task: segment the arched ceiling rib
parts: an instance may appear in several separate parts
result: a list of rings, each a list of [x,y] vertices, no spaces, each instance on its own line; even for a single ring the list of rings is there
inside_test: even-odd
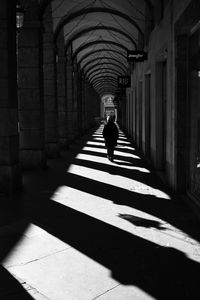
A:
[[[87,15],[91,13],[97,13],[97,12],[110,14],[111,15],[115,15],[124,19],[135,27],[143,40],[144,43],[144,34],[141,29],[137,22],[128,15],[120,11],[113,9],[105,7],[89,7],[91,8],[87,8],[80,10],[76,11],[67,16],[63,16],[61,20],[59,21],[55,30],[55,36],[54,34],[55,42],[61,29],[72,20],[77,18],[82,15]]]
[[[111,91],[111,88],[114,92],[116,89],[116,87],[114,86],[108,85],[104,85],[102,86],[94,88],[97,90],[98,89],[99,90],[110,89]]]
[[[94,87],[97,91],[98,90],[102,88],[111,88],[116,89],[116,85],[115,85],[111,83],[107,84],[109,83],[102,83],[104,82],[97,84],[99,85],[94,85]]]
[[[110,88],[111,87],[117,89],[117,85],[115,83],[111,82],[102,82],[104,81],[100,82],[96,84],[95,84],[92,86],[96,89],[100,87],[109,87]]]
[[[110,52],[106,53],[105,51],[101,51],[97,54],[98,53],[91,53],[91,55],[86,57],[85,58],[80,65],[81,65],[81,68],[83,68],[87,66],[88,65],[92,64],[96,61],[105,60],[111,60],[117,62],[121,64],[126,68],[129,66],[127,59],[122,56],[119,55],[113,52]]]
[[[95,81],[94,80],[92,84],[95,86],[98,86],[102,84],[102,83],[105,84],[110,84],[114,86],[118,85],[117,84],[117,81],[115,81],[111,79],[110,79],[106,78],[108,79],[103,79]]]
[[[125,71],[127,71],[128,65],[127,63],[125,66],[125,64],[113,57],[107,56],[101,56],[97,57],[88,61],[84,64],[82,65],[82,69],[85,70],[85,69],[88,70],[85,68],[91,65],[95,65],[99,62],[103,63],[104,61],[104,63],[109,62],[107,63],[112,62],[114,62],[118,64],[120,66],[122,66]]]
[[[92,55],[96,55],[96,57],[98,57],[98,53],[107,53],[107,55],[114,55],[120,58],[120,59],[124,59],[127,63],[127,60],[126,55],[118,50],[109,48],[101,48],[103,49],[98,49],[89,51],[89,52],[82,56],[82,57],[78,62],[79,65],[81,65],[81,64],[84,60],[88,59],[90,60],[92,56]]]
[[[153,19],[154,0],[70,0],[40,0],[41,6],[41,13],[45,12],[45,7],[50,4],[51,5],[53,21],[54,41],[58,41],[57,46],[59,47],[60,38],[63,39],[66,51],[70,46],[70,52],[72,49],[72,58],[75,59],[78,68],[85,74],[91,83],[100,93],[99,88],[107,90],[107,85],[111,83],[112,89],[117,86],[117,79],[118,75],[127,74],[129,68],[129,64],[127,60],[127,50],[141,49],[144,45],[145,22],[151,22]]]
[[[91,73],[87,74],[87,78],[90,80],[92,75],[92,77],[96,75],[97,75],[101,74],[99,75],[106,76],[108,74],[112,74],[118,76],[122,75],[121,74],[121,72],[116,70],[112,68],[104,68],[100,70],[96,69],[98,70],[94,70],[89,72]]]
[[[98,94],[102,97],[103,95],[110,94],[114,94],[115,93],[115,89],[111,88],[102,88],[98,90]]]
[[[73,41],[82,36],[86,33],[102,30],[107,31],[113,31],[125,37],[132,43],[134,48],[136,49],[137,47],[137,40],[133,38],[128,34],[122,30],[118,28],[116,28],[112,26],[96,25],[98,26],[89,27],[88,29],[88,27],[84,29],[80,30],[80,29],[77,31],[73,33],[73,35],[69,36],[71,37],[67,39],[65,45],[65,51],[66,51],[70,44],[74,42]]]
[[[59,1],[51,0],[40,0],[41,6],[41,16],[42,16],[47,6],[52,2],[57,2]],[[148,7],[148,8],[150,11],[153,19],[153,12],[154,0],[145,0],[142,2],[145,2]],[[123,5],[124,3],[126,1],[123,1]],[[60,4],[56,6],[61,6]],[[136,8],[137,10],[137,6],[136,4]],[[77,1],[72,1],[75,2]],[[71,0],[70,2],[72,2]]]
[[[115,69],[110,67],[102,67],[104,68],[99,69],[101,68],[97,68],[93,70],[91,70],[88,74],[87,72],[87,76],[90,80],[91,76],[93,76],[97,74],[107,75],[105,74],[110,73],[114,75],[120,76],[121,75],[121,71]]]
[[[96,70],[101,70],[104,66],[104,68],[107,67],[110,68],[108,69],[113,68],[115,70],[117,70],[123,74],[126,74],[127,72],[127,70],[123,68],[123,67],[118,64],[112,62],[102,63],[104,62],[101,62],[97,63],[93,66],[89,67],[88,69],[84,70],[85,75],[89,74],[91,72],[89,71]]]
[[[111,85],[115,87],[117,86],[117,82],[116,81],[108,80],[100,80],[102,81],[98,81],[94,83],[93,84],[94,88],[95,87],[99,86],[103,84],[104,85]]]
[[[117,85],[117,81],[116,81],[111,78],[106,77],[108,78],[106,79],[101,79],[103,78],[99,79],[95,80],[95,78],[92,82],[92,83],[95,87],[95,85],[103,82],[104,83],[109,82],[107,83],[111,83]]]
[[[115,89],[114,87],[101,87],[96,89],[97,91],[105,94],[106,93],[113,93],[114,95]]]
[[[92,83],[94,83],[101,80],[108,79],[113,79],[114,82],[116,80],[117,83],[117,76],[111,73],[112,74],[108,74],[104,76],[100,75],[96,75],[89,81]]]
[[[97,41],[93,41],[88,43],[83,44],[77,49],[74,52],[72,56],[72,60],[73,59],[77,56],[78,53],[82,51],[86,48],[88,48],[94,45],[100,44],[107,45],[113,45],[120,48],[126,52],[129,50],[122,44],[120,44],[116,42],[105,40],[95,40]]]
[[[105,84],[110,83],[114,86],[117,87],[117,82],[110,80],[106,80],[108,81],[104,80],[98,81],[100,80],[96,81],[94,81],[90,83],[94,86],[98,84],[103,84],[101,83]]]

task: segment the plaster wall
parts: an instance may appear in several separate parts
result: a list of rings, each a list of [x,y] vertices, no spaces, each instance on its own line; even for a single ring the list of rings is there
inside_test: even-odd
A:
[[[174,188],[176,184],[176,159],[175,155],[176,151],[176,109],[175,94],[176,90],[175,83],[175,49],[174,24],[191,1],[186,0],[182,1],[169,1],[165,9],[163,18],[158,25],[156,25],[149,38],[149,43],[144,50],[148,52],[148,60],[141,63],[136,63],[131,74],[131,88],[126,91],[126,98],[131,97],[131,93],[133,93],[132,102],[132,119],[133,133],[131,133],[132,138],[136,135],[137,146],[139,146],[138,134],[134,127],[134,105],[136,100],[139,96],[139,91],[138,87],[141,80],[142,84],[142,146],[141,150],[145,153],[145,127],[146,123],[145,110],[145,74],[151,74],[150,91],[151,104],[150,111],[150,124],[151,128],[150,145],[150,155],[152,163],[155,169],[159,171],[163,171],[161,144],[161,137],[162,119],[160,114],[161,112],[161,87],[159,67],[161,66],[163,62],[166,62],[166,129],[165,133],[166,153],[166,159],[164,168],[165,178],[170,186]],[[127,127],[129,132],[131,132],[130,125]]]

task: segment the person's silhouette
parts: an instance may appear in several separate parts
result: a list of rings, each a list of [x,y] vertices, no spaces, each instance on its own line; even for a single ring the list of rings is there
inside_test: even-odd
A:
[[[103,136],[105,140],[105,145],[107,149],[107,156],[110,161],[113,161],[114,155],[114,149],[117,144],[117,142],[119,135],[118,128],[114,121],[115,121],[115,117],[113,116],[108,116],[107,118],[107,122],[104,127],[103,132]]]

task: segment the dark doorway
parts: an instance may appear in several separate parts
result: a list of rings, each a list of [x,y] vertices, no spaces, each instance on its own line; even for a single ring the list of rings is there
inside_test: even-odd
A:
[[[145,138],[144,153],[147,158],[150,158],[150,152],[151,134],[151,76],[150,74],[146,74],[145,77],[145,109],[144,107],[145,115],[145,134],[144,132]]]
[[[190,193],[194,196],[200,198],[200,28],[190,36],[189,43],[189,71],[190,76],[189,81],[189,97],[188,101],[190,114],[189,117],[189,139],[190,143],[188,171],[187,185]],[[199,202],[200,205],[200,199]]]

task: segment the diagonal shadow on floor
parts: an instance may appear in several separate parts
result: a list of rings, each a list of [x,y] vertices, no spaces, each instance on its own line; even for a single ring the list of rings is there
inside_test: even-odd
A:
[[[24,300],[33,300],[32,296],[31,296],[22,285],[26,283],[25,282],[21,282],[21,283],[16,279],[1,265],[0,266],[0,299],[5,300],[13,300],[17,299]],[[5,256],[7,256],[17,242],[19,241],[23,234],[12,232],[7,231],[3,230],[5,231],[0,232],[0,240],[1,244],[0,251],[0,261],[2,261],[3,260]],[[22,231],[27,227],[28,223],[24,222],[23,221],[23,226],[21,226]]]
[[[185,232],[197,240],[200,240],[196,227],[197,223],[190,220],[184,220],[181,216],[182,212],[187,214],[186,208],[182,204],[160,198],[150,195],[143,195],[112,185],[100,182],[78,175],[67,173],[67,169],[81,147],[76,146],[76,154],[73,150],[63,153],[63,157],[50,161],[48,169],[32,172],[27,172],[24,179],[25,189],[22,196],[23,208],[24,215],[30,217],[30,222],[34,223],[109,269],[112,277],[123,284],[137,286],[158,299],[195,299],[200,296],[200,288],[198,282],[198,278],[200,270],[200,264],[190,259],[182,252],[169,247],[163,247],[127,232],[61,204],[53,201],[51,198],[57,188],[64,185],[94,195],[110,200],[119,205],[126,205],[150,214],[166,221]],[[127,176],[126,171],[121,170],[121,175]],[[133,172],[133,179],[137,178],[137,174]],[[146,179],[141,177],[140,180],[146,183]]]
[[[200,295],[200,288],[198,282],[198,277],[200,270],[200,264],[186,257],[182,252],[172,248],[159,246],[142,238],[137,237],[113,226],[48,199],[42,199],[42,208],[41,206],[41,200],[34,214],[32,209],[32,221],[47,231],[107,268],[111,271],[111,276],[122,284],[137,286],[157,299],[194,299]],[[32,200],[37,202],[37,198]]]

